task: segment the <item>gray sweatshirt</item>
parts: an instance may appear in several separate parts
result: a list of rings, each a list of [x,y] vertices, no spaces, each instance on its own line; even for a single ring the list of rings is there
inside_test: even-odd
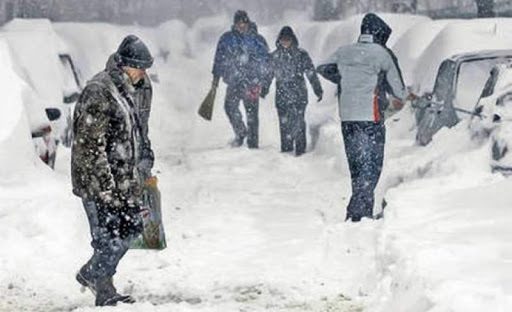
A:
[[[341,47],[332,55],[328,59],[325,64],[336,64],[341,76],[341,95],[339,99],[339,113],[342,121],[371,121],[378,122],[384,117],[380,116],[377,97],[377,87],[379,80],[379,76],[383,75],[391,88],[392,95],[400,100],[404,100],[406,96],[406,92],[405,87],[402,82],[399,70],[390,55],[385,48],[378,44],[373,43],[373,35],[361,35],[358,42],[354,44]]]

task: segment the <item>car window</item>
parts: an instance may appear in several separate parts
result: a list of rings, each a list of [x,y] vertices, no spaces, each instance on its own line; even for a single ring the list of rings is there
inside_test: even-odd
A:
[[[503,58],[487,58],[489,59],[484,59],[468,61],[461,64],[458,73],[458,78],[455,99],[454,103],[457,108],[468,110],[473,109],[482,94],[485,85],[494,66],[507,60]]]
[[[456,63],[450,60],[445,60],[440,66],[434,87],[433,92],[435,98],[439,101],[444,101],[448,100],[452,91],[453,81],[455,74]]]
[[[70,96],[76,93],[80,93],[80,86],[78,85],[76,73],[75,73],[72,65],[69,56],[65,55],[60,55],[59,57],[62,70],[64,78],[64,97]]]

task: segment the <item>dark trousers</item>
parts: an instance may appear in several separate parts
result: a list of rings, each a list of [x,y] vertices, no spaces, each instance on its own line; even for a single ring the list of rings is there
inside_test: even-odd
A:
[[[94,201],[83,200],[83,204],[88,218],[92,240],[91,244],[94,250],[93,255],[83,267],[81,273],[87,280],[94,281],[100,278],[108,278],[114,276],[119,262],[126,253],[134,236],[129,236],[126,238],[122,238],[111,230],[106,224],[111,219],[120,217],[113,215],[101,215],[102,211],[100,211],[101,207]]]
[[[305,111],[306,105],[301,103],[296,105],[288,102],[286,105],[277,106],[280,127],[281,147],[281,152],[290,152],[294,150],[297,156],[305,153],[307,141],[306,140],[306,132]]]
[[[247,137],[247,144],[249,148],[258,148],[259,119],[258,118],[259,100],[249,100],[245,94],[245,88],[237,86],[228,86],[227,88],[225,102],[225,111],[232,126],[235,134],[236,140],[243,140],[243,138]],[[244,122],[239,108],[240,104],[240,101],[243,101],[246,113],[247,121],[247,126]]]
[[[382,171],[384,157],[385,135],[385,127],[383,123],[376,123],[363,121],[359,122],[342,122],[342,130],[346,154],[351,175],[352,195],[347,210],[347,219],[354,221],[358,221],[363,217],[373,218],[374,192]]]

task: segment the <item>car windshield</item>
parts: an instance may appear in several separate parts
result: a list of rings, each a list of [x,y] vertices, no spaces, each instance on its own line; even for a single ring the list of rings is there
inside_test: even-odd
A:
[[[489,79],[489,76],[494,66],[507,61],[507,58],[487,58],[485,59],[473,60],[462,63],[458,73],[458,80],[454,105],[458,108],[467,110],[471,110],[478,101],[483,92],[484,87]],[[493,87],[489,86],[489,90],[486,90],[485,93],[492,92]]]
[[[455,70],[456,66],[455,62],[449,60],[445,60],[440,66],[434,87],[433,93],[436,100],[441,101],[447,101],[452,91],[453,81],[455,74]]]

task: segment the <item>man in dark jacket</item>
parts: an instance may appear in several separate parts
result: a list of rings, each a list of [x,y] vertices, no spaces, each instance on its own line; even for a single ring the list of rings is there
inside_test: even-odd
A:
[[[306,131],[305,112],[308,101],[308,94],[304,75],[307,77],[319,101],[322,99],[323,91],[310,56],[306,51],[300,48],[298,40],[291,27],[285,25],[279,33],[276,43],[277,48],[271,55],[268,80],[262,91],[264,97],[268,92],[269,86],[275,77],[276,83],[276,105],[278,113],[280,126],[281,146],[281,152],[290,152],[295,150],[295,155],[299,156],[305,153],[307,144],[306,137]]]
[[[257,33],[256,25],[249,18],[245,11],[236,11],[234,18],[234,23],[232,30],[223,34],[218,43],[213,66],[213,87],[216,88],[221,77],[227,85],[225,104],[225,110],[235,134],[232,146],[238,147],[242,145],[246,136],[248,148],[258,148],[258,132],[259,122],[258,117],[259,101],[262,86],[268,67],[269,56],[267,43],[263,37]],[[246,111],[247,125],[243,121],[239,106],[242,99]]]
[[[123,40],[115,55],[115,66],[110,66],[92,78],[82,93],[75,109],[73,124],[74,139],[72,149],[71,167],[73,192],[82,199],[89,222],[94,252],[90,260],[81,268],[76,277],[79,283],[95,292],[97,306],[114,305],[118,302],[132,303],[134,298],[118,294],[112,282],[118,263],[127,251],[131,242],[142,231],[142,221],[140,215],[140,199],[143,183],[143,175],[140,171],[144,143],[142,122],[136,104],[137,85],[145,78],[145,70],[152,65],[153,59],[149,51],[142,41],[131,34]]]
[[[381,174],[384,156],[385,132],[383,109],[385,108],[388,94],[394,97],[393,105],[396,110],[401,109],[402,103],[406,96],[405,88],[397,61],[385,44],[391,33],[391,29],[384,21],[374,14],[367,14],[364,18],[361,25],[361,36],[356,44],[339,48],[326,63],[318,68],[319,73],[328,79],[336,82],[340,85],[339,110],[346,153],[352,180],[352,195],[347,210],[346,219],[354,222],[373,217],[374,192]]]

